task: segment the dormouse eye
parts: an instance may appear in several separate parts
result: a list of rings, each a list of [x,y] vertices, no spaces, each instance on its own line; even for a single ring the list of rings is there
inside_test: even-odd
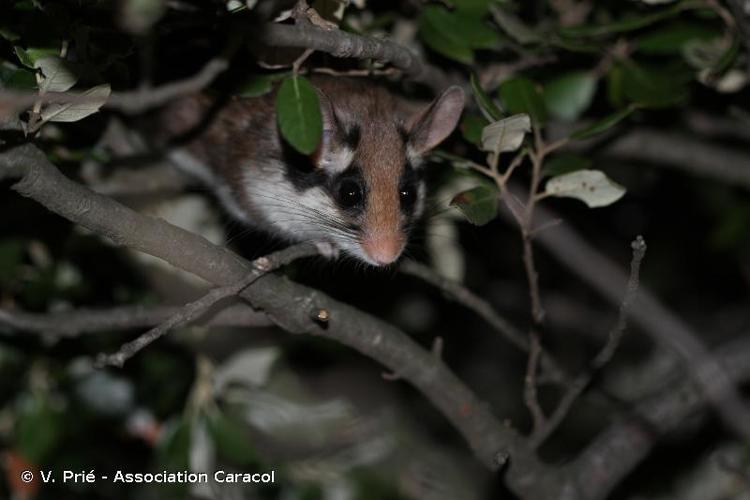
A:
[[[416,188],[413,186],[402,186],[399,190],[399,194],[401,202],[402,207],[405,209],[411,209],[416,201]]]
[[[339,186],[337,194],[338,202],[346,208],[352,208],[361,205],[363,200],[363,191],[361,185],[352,180],[343,180]]]

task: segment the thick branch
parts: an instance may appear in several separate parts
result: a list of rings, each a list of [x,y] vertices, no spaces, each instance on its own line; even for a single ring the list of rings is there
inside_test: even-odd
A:
[[[401,331],[376,318],[337,301],[319,292],[274,275],[265,275],[241,294],[255,307],[263,310],[281,327],[291,332],[312,334],[334,339],[359,351],[384,365],[420,390],[446,417],[463,436],[482,463],[493,469],[501,464],[499,458],[512,456],[512,463],[509,474],[523,484],[530,484],[533,478],[544,474],[545,468],[528,451],[522,438],[512,429],[500,422],[490,411],[439,359],[420,347]],[[32,145],[23,145],[0,154],[0,178],[18,178],[12,188],[24,196],[33,198],[49,209],[121,245],[148,253],[220,286],[234,283],[252,269],[248,262],[225,248],[215,246],[203,238],[171,225],[162,220],[139,214],[104,196],[92,192],[66,178],[48,162],[44,154]],[[315,317],[328,319],[323,324]]]
[[[422,59],[405,47],[389,40],[361,36],[336,29],[327,30],[305,22],[294,25],[280,24],[268,24],[263,27],[258,38],[269,46],[280,47],[307,48],[325,52],[337,57],[350,58],[372,59],[391,64],[404,72],[407,77],[436,89],[443,89],[451,83],[450,79],[439,69],[429,65]]]

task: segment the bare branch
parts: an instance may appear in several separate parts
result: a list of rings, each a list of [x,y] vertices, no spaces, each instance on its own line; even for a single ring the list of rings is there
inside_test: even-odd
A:
[[[638,236],[630,245],[633,250],[629,276],[625,295],[620,306],[617,323],[609,333],[608,340],[592,361],[589,371],[580,375],[572,381],[545,425],[538,427],[530,438],[531,447],[537,448],[559,427],[580,395],[590,383],[596,372],[605,366],[613,356],[627,327],[627,320],[631,305],[636,295],[639,285],[640,269],[641,263],[645,255],[646,245],[642,237]]]
[[[448,299],[454,301],[472,311],[484,320],[514,346],[525,352],[529,352],[529,345],[527,337],[516,328],[506,319],[496,312],[492,305],[461,284],[440,275],[427,266],[414,261],[404,261],[400,266],[401,272],[418,278],[442,291]],[[568,376],[555,359],[542,348],[541,357],[541,364],[547,378],[554,382],[561,383],[568,381]]]
[[[308,23],[299,22],[295,25],[277,24],[269,24],[260,29],[258,39],[270,46],[279,47],[307,48],[325,52],[337,57],[348,58],[374,59],[381,62],[389,63],[404,72],[407,77],[427,85],[434,89],[443,89],[453,81],[441,70],[428,64],[408,49],[392,41],[363,36],[338,30],[327,30]]]
[[[111,366],[122,367],[124,363],[138,352],[171,330],[185,325],[204,314],[218,302],[226,298],[236,296],[262,276],[297,259],[314,255],[318,253],[314,246],[307,244],[299,244],[253,260],[251,272],[237,283],[213,289],[201,298],[187,304],[182,307],[162,323],[122,346],[117,352],[109,355],[101,354],[97,357],[96,363],[97,367]]]
[[[664,306],[649,290],[641,288],[637,299],[631,308],[630,316],[633,322],[641,328],[655,340],[678,354],[686,366],[690,367],[690,374],[703,390],[728,426],[741,437],[750,437],[750,413],[722,367],[711,355],[700,339],[698,333]],[[591,246],[568,225],[556,225],[537,235],[536,240],[560,261],[612,303],[619,305],[621,290],[626,286],[627,278],[618,266]],[[544,224],[559,217],[537,206],[537,224]],[[514,187],[510,190],[517,192],[518,188]],[[506,214],[506,218],[510,219],[512,215]]]
[[[85,334],[106,331],[127,330],[154,326],[165,321],[181,309],[177,307],[169,306],[155,307],[133,306],[123,306],[106,309],[95,310],[89,309],[79,309],[74,311],[39,314],[0,309],[0,330],[9,332],[22,331],[58,338],[73,337]],[[235,304],[224,308],[211,315],[204,324],[212,326],[243,327],[258,327],[274,325],[264,313],[255,311],[245,304]]]

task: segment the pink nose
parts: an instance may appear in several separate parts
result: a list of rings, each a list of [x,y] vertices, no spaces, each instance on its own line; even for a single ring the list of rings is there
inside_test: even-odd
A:
[[[400,255],[403,245],[402,238],[397,234],[392,235],[382,235],[370,237],[363,240],[362,247],[364,251],[376,265],[386,265],[395,261]]]

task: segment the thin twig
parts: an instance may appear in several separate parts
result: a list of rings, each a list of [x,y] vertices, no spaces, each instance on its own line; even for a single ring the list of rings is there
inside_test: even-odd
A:
[[[141,306],[121,306],[105,309],[79,309],[67,312],[37,313],[0,309],[0,331],[11,332],[26,332],[43,335],[54,338],[75,337],[83,334],[150,327],[160,324],[179,311],[180,307],[168,306],[147,307]],[[249,305],[237,303],[220,310],[207,321],[208,325],[215,326],[254,327],[269,326],[273,324],[264,313],[254,311]]]
[[[98,367],[111,366],[122,367],[124,363],[142,349],[175,328],[185,325],[204,314],[219,301],[226,298],[236,296],[262,276],[297,259],[318,254],[316,248],[308,244],[298,244],[257,259],[252,262],[252,271],[241,280],[234,284],[216,288],[197,300],[186,304],[164,322],[122,346],[118,351],[112,354],[100,354],[95,362]]]
[[[420,279],[442,291],[448,299],[454,301],[472,311],[484,320],[514,346],[524,352],[529,352],[529,343],[525,335],[499,314],[491,304],[461,284],[442,276],[427,266],[414,261],[404,261],[399,268],[403,273]],[[570,379],[555,359],[542,348],[541,357],[542,369],[548,379],[556,383],[565,383]]]
[[[624,297],[621,303],[616,324],[609,332],[607,341],[591,362],[589,370],[575,378],[570,384],[544,426],[538,427],[530,438],[530,444],[533,448],[537,448],[548,439],[564,420],[575,402],[589,384],[597,372],[603,368],[611,359],[616,351],[627,327],[627,321],[631,306],[637,294],[640,280],[640,267],[647,248],[643,238],[639,236],[631,243],[632,255],[630,267],[630,273]]]
[[[524,402],[532,416],[532,434],[535,434],[540,429],[545,427],[546,418],[542,409],[538,401],[537,386],[537,374],[541,348],[539,336],[536,332],[532,330],[529,335],[530,341],[530,346],[524,383]]]

